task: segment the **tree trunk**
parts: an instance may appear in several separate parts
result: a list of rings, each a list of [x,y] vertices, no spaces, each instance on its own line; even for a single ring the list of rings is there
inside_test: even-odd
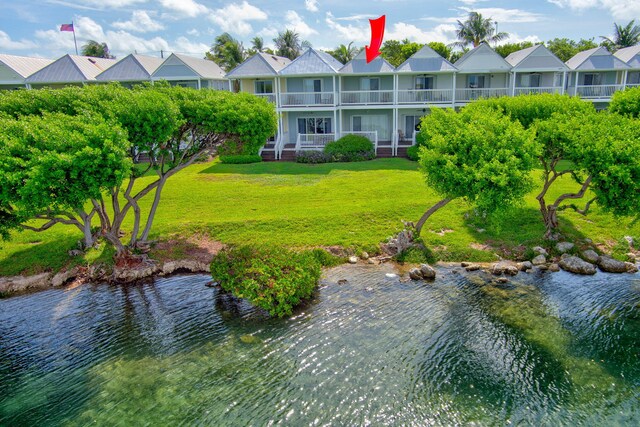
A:
[[[429,217],[433,214],[439,209],[443,207],[449,203],[452,199],[445,198],[434,205],[426,212],[422,216],[416,225],[416,237],[419,237],[423,226]]]
[[[158,186],[156,187],[154,200],[151,208],[149,214],[145,227],[141,236],[140,241],[146,242],[148,238],[154,219],[157,208],[159,204],[163,187],[166,181],[166,177],[163,177],[158,184]]]
[[[543,206],[543,202],[541,200],[541,206],[540,210],[542,214],[546,230],[545,235],[545,239],[552,240],[558,240],[560,236],[558,218],[557,213],[557,209],[554,205],[548,206],[550,207]]]
[[[89,218],[90,219],[84,221],[83,225],[84,243],[85,248],[89,248],[93,246],[94,242],[94,238],[92,233],[91,230],[91,219]]]

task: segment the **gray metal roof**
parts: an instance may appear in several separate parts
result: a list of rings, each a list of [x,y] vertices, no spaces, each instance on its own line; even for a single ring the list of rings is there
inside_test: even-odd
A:
[[[599,47],[581,52],[580,52],[566,62],[570,69],[577,71],[617,70],[628,69],[629,67],[626,63],[613,55],[604,47]]]
[[[19,56],[4,54],[0,54],[0,62],[2,63],[23,78],[25,78],[54,62],[54,61],[50,59]]]
[[[109,59],[72,55],[65,55],[47,66],[28,77],[26,81],[29,83],[67,83],[74,82],[95,81],[95,77],[116,63],[116,59]]]
[[[265,76],[275,76],[282,69],[289,65],[292,61],[287,58],[274,55],[270,55],[265,53],[257,53],[237,66],[227,74],[228,78],[254,77]]]
[[[218,80],[225,79],[225,72],[214,62],[209,60],[201,59],[186,55],[173,53],[154,71],[153,76],[170,77],[191,77],[187,74],[178,72],[179,76],[175,74],[177,68],[186,69],[194,77],[211,80]],[[162,72],[166,67],[169,74]]]
[[[621,60],[631,67],[635,69],[640,68],[640,44],[637,45],[621,49],[614,53],[614,56]]]
[[[279,73],[281,75],[291,76],[296,75],[319,75],[336,74],[343,64],[338,61],[330,55],[324,52],[317,51],[312,48],[310,48],[300,56],[294,60],[286,67],[282,69]]]
[[[356,57],[343,66],[339,71],[340,74],[361,74],[384,73],[394,73],[394,67],[388,62],[380,56],[377,57],[369,63],[366,62],[366,53],[364,48],[356,56]]]
[[[160,58],[134,54],[130,54],[119,61],[114,65],[97,76],[95,80],[104,81],[142,81],[149,80],[152,73],[163,63],[164,59]]]
[[[522,70],[551,71],[567,71],[568,67],[547,48],[544,45],[540,44],[514,52],[505,58],[508,63],[512,65],[515,71]]]
[[[466,53],[457,61],[454,64],[457,69],[464,72],[506,72],[511,70],[511,64],[510,64],[490,47],[485,43],[481,43],[480,45]]]
[[[451,63],[440,55],[428,45],[425,45],[396,69],[397,72],[438,72],[457,71],[456,67]]]

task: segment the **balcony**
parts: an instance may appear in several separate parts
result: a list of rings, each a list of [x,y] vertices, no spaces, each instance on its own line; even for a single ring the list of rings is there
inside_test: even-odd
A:
[[[290,92],[281,94],[281,101],[282,107],[297,107],[320,106],[334,106],[334,92]]]
[[[256,96],[266,99],[269,102],[275,104],[276,102],[276,95],[272,93],[255,93]]]
[[[371,90],[369,91],[343,91],[341,94],[341,99],[342,105],[368,105],[393,104],[393,90]]]
[[[541,94],[545,93],[550,94],[558,94],[562,93],[562,87],[516,87],[514,93],[515,96],[521,95],[534,94]]]
[[[582,86],[576,86],[576,95],[582,98],[588,99],[609,98],[616,92],[623,89],[623,85],[586,85]]]
[[[412,90],[402,90],[398,91],[398,103],[401,104],[446,103],[451,103],[452,101],[453,90],[449,89],[416,89]]]
[[[465,88],[463,89],[456,89],[456,95],[455,100],[458,102],[463,102],[470,101],[482,98],[489,98],[496,97],[507,96],[509,92],[509,88]]]

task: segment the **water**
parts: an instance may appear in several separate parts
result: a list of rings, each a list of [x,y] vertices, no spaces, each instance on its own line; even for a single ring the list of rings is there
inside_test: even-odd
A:
[[[237,303],[206,286],[207,276],[176,277],[136,286],[89,285],[67,290],[54,290],[0,300],[0,425],[78,426],[89,425],[460,425],[639,425],[640,417],[640,281],[637,276],[600,274],[586,278],[561,273],[519,277],[508,285],[484,285],[477,275],[464,276],[443,268],[435,284],[400,282],[390,266],[343,266],[328,272],[315,299],[289,320],[270,319],[244,303]]]

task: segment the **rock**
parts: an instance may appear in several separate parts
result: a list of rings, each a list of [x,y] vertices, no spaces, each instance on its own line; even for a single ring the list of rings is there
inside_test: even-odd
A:
[[[627,262],[625,264],[627,268],[627,273],[629,273],[634,274],[638,272],[638,266],[634,263]]]
[[[517,275],[519,271],[518,267],[512,263],[506,261],[502,261],[492,265],[491,269],[491,273],[495,275],[499,275],[504,274],[508,275],[513,276]]]
[[[541,265],[546,264],[546,259],[545,255],[541,254],[537,256],[531,261],[534,266],[538,266]]]
[[[473,265],[471,263],[467,262],[461,262],[461,267],[465,268],[471,266],[469,265]]]
[[[187,271],[193,273],[206,273],[210,272],[210,266],[209,264],[193,260],[179,260],[177,261],[170,261],[164,264],[162,268],[162,274],[167,275],[171,274],[177,271]]]
[[[72,257],[82,256],[85,253],[81,250],[75,249],[74,250],[70,250],[68,251],[68,255]]]
[[[362,252],[361,257],[362,260],[368,260],[370,258],[368,253],[366,252]]]
[[[398,278],[398,275],[397,275],[393,273],[387,273],[386,272],[385,277],[390,279],[394,279]]]
[[[537,246],[532,248],[533,251],[538,254],[541,255],[547,256],[548,254],[548,252],[543,248],[539,246]]]
[[[626,255],[629,261],[630,262],[635,263],[637,260],[636,254],[632,252],[628,253]]]
[[[592,263],[597,263],[599,256],[596,252],[590,249],[583,252],[582,253],[582,258],[586,261]]]
[[[376,264],[375,260],[374,260],[370,258],[367,261],[368,264]]]
[[[559,266],[564,270],[572,273],[584,275],[592,275],[596,273],[596,267],[592,264],[585,261],[575,256],[568,256],[562,258],[559,263]]]
[[[72,268],[74,269],[62,271],[53,276],[51,280],[51,286],[56,287],[62,286],[72,279],[78,276],[78,268]]]
[[[556,249],[559,253],[563,254],[569,251],[574,248],[574,244],[570,242],[561,242],[557,244],[556,245]]]
[[[350,256],[348,260],[349,263],[352,264],[356,264],[358,261],[358,257],[354,256]]]
[[[417,268],[414,268],[409,271],[409,277],[413,280],[421,280],[423,279],[421,271]]]
[[[634,246],[634,238],[630,236],[624,236],[624,238],[628,243],[630,248]]]
[[[136,282],[137,280],[149,278],[162,271],[162,268],[156,263],[150,260],[148,260],[133,268],[116,268],[113,272],[113,279],[115,282],[126,283]]]
[[[627,272],[627,267],[625,263],[621,261],[619,261],[607,256],[601,256],[598,260],[597,264],[601,271],[612,273],[622,273]]]
[[[465,269],[466,271],[471,272],[480,270],[481,267],[479,265],[475,264],[470,264],[465,267]]]
[[[51,283],[50,279],[51,277],[51,273],[43,273],[37,275],[25,276],[0,277],[0,292],[5,293],[20,292],[29,289],[41,289],[48,288]]]
[[[583,242],[588,245],[591,245],[593,243],[592,239],[588,238],[585,238],[584,240],[583,238]]]
[[[542,265],[538,265],[537,268],[541,271],[548,271],[549,269],[549,267],[545,264],[540,264]]]
[[[395,236],[389,238],[387,243],[381,245],[382,250],[386,253],[392,256],[397,255],[401,253],[405,250],[413,246],[413,232],[408,229],[404,229],[399,233]]]
[[[525,271],[529,270],[533,268],[533,263],[529,261],[525,261],[525,262],[520,263],[519,262],[518,267],[520,271]]]
[[[496,282],[501,284],[505,284],[509,282],[509,280],[505,277],[500,277],[496,279]]]
[[[436,272],[434,268],[427,264],[421,264],[420,268],[420,272],[421,272],[423,278],[428,280],[432,280],[436,278]]]
[[[553,263],[548,266],[548,271],[553,272],[558,272],[560,271],[560,267],[557,263]]]
[[[336,282],[340,285],[346,285],[348,282],[348,280],[344,279],[340,279]]]

